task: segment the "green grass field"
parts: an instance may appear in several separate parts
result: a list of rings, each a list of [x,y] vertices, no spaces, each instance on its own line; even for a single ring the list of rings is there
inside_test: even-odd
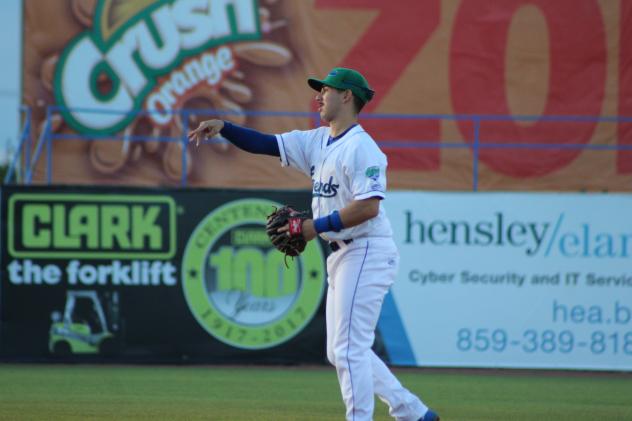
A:
[[[145,366],[21,365],[0,365],[0,420],[223,420],[227,421],[342,420],[344,412],[333,367],[271,367]],[[597,420],[632,420],[632,374],[581,374],[483,371],[425,370],[395,370],[402,383],[439,411],[444,421]],[[384,404],[377,399],[375,421],[391,419]]]

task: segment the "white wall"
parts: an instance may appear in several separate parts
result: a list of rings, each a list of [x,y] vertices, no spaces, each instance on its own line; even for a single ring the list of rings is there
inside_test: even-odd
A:
[[[0,4],[0,63],[3,63],[0,67],[0,165],[7,161],[7,149],[11,147],[15,150],[19,135],[19,112],[21,83],[20,78],[21,67],[22,19],[22,0],[2,0]]]

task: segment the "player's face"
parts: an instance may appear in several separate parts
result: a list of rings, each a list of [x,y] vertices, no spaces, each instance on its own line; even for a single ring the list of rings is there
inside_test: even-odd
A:
[[[344,91],[338,91],[338,90],[327,86],[323,86],[320,92],[316,96],[315,98],[320,116],[323,121],[330,122],[335,119],[339,115],[343,105]]]

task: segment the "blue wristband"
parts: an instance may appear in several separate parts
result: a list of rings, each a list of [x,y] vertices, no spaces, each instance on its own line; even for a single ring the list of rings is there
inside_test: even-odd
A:
[[[316,232],[320,234],[320,233],[332,231],[337,232],[341,231],[344,227],[343,225],[338,211],[335,211],[328,215],[314,220],[314,227]]]
[[[344,227],[341,220],[339,212],[336,210],[329,215],[330,221],[330,224],[333,232],[340,232]]]
[[[316,232],[320,234],[324,232],[331,231],[329,216],[325,216],[314,220],[314,228]]]

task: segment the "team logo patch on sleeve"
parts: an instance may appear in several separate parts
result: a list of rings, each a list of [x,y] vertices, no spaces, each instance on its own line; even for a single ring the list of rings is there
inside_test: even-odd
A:
[[[371,186],[372,191],[383,191],[384,189],[381,183],[375,182],[377,183],[373,183]]]
[[[373,166],[368,168],[367,167],[365,174],[367,177],[375,181],[379,178],[380,172],[380,170],[378,166]]]

